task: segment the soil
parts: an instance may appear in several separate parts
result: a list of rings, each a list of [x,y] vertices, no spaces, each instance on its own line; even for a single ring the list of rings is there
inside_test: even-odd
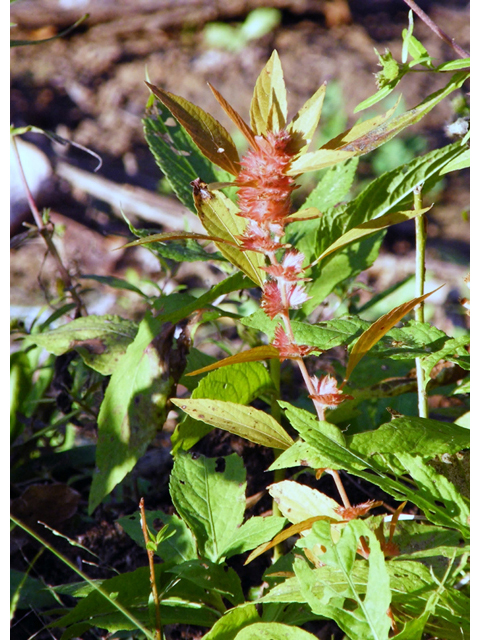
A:
[[[111,3],[104,1],[86,9],[92,17],[64,38],[32,47],[11,49],[11,121],[17,126],[33,125],[55,133],[99,154],[104,162],[98,173],[112,187],[126,185],[155,193],[161,175],[144,141],[141,119],[149,93],[143,82],[147,72],[150,81],[199,105],[230,127],[206,84],[210,81],[246,119],[254,81],[274,48],[279,52],[287,84],[290,116],[326,81],[340,86],[349,127],[355,122],[354,107],[375,91],[373,73],[378,70],[374,46],[381,53],[387,48],[400,59],[402,30],[408,23],[406,4],[398,0],[295,0],[280,2],[175,2],[139,2]],[[71,275],[92,274],[123,276],[133,268],[140,276],[160,280],[164,277],[144,249],[112,251],[128,233],[115,208],[56,174],[56,168],[63,162],[92,173],[97,161],[77,148],[66,148],[35,133],[24,137],[42,150],[52,164],[55,178],[38,203],[52,208],[52,221],[64,231],[56,241]],[[139,472],[124,495],[115,492],[113,503],[97,508],[93,520],[86,517],[87,477],[74,486],[80,493],[78,508],[59,528],[98,555],[97,566],[87,566],[91,578],[112,577],[112,570],[125,572],[147,563],[143,553],[114,522],[137,509],[139,493],[145,478],[160,489],[147,499],[147,508],[173,511],[165,481],[169,463],[163,460],[161,465]],[[429,226],[429,264],[446,282],[444,301],[466,295],[462,278],[467,274],[469,233],[468,221],[460,214],[468,208],[468,172],[448,176]],[[21,221],[32,222],[26,210],[11,226],[17,246],[12,251],[12,304],[18,314],[35,314],[42,305],[59,295],[56,266],[39,238],[20,243]],[[207,45],[203,31],[206,21],[243,22],[249,10],[261,4],[281,7],[281,25],[235,52]],[[12,5],[13,39],[49,38],[76,20],[86,5],[81,3],[73,13],[51,0],[36,0],[34,13],[29,0]],[[246,462],[249,496],[261,491],[274,479],[264,472],[272,452],[216,430],[197,443],[195,452],[217,457],[236,451]],[[364,278],[375,292],[393,285],[413,261],[413,241],[410,228],[400,226],[388,234],[381,258]],[[469,17],[467,1],[419,2],[433,20],[467,50],[469,45]],[[443,127],[454,118],[451,105],[445,100],[416,126],[413,132],[424,137],[427,150],[448,142]],[[400,86],[406,106],[411,107],[444,84],[444,78],[420,74],[407,77]],[[90,313],[124,313],[110,289],[93,282],[88,304]],[[454,59],[455,53],[417,18],[414,31],[438,62]],[[35,566],[35,575],[54,585],[73,578],[45,552]],[[259,584],[268,560],[263,556],[246,570],[241,556],[233,563],[246,589]],[[35,612],[22,612],[15,618],[11,636],[20,640],[37,632],[42,626]],[[217,275],[206,265],[201,273],[196,266],[182,268],[176,276],[178,283],[214,282]],[[23,571],[38,549],[24,538],[15,543],[11,566]],[[69,476],[37,465],[30,481],[71,483]],[[204,629],[177,625],[169,630],[170,639],[202,637]],[[53,543],[73,561],[90,560],[87,554],[56,537]],[[384,498],[379,491],[368,497],[362,485],[348,486],[352,502]],[[327,623],[308,629],[320,638],[342,637],[335,625]],[[459,320],[443,312],[436,324],[449,333]],[[271,507],[264,495],[247,515],[263,514]],[[329,476],[314,486],[338,499]],[[13,480],[13,498],[21,496],[24,483]],[[128,312],[131,318],[142,311],[131,297]],[[157,453],[166,443],[160,438],[152,450]],[[367,178],[372,169],[367,160],[362,170]],[[36,638],[52,638],[51,632],[40,631]],[[151,227],[140,215],[132,221]]]

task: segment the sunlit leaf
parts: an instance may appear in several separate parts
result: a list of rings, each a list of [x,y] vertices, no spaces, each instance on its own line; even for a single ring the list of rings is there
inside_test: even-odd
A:
[[[258,77],[256,82],[250,107],[250,112],[251,128],[256,135],[264,135],[270,131],[277,132],[285,128],[287,116],[287,102],[286,89],[280,59],[277,52],[274,51],[266,65]]]
[[[302,154],[307,152],[308,148],[311,143],[319,122],[322,110],[326,89],[326,84],[325,82],[305,104],[294,117],[288,126],[287,131],[291,134],[294,139],[292,147],[296,151]]]
[[[424,214],[432,207],[428,207],[420,210],[411,210],[394,212],[366,222],[348,231],[325,250],[310,266],[311,267],[330,254],[362,238],[378,231],[411,219]]]
[[[261,287],[266,275],[261,268],[265,263],[265,256],[257,252],[247,251],[242,251],[238,248],[241,242],[237,239],[243,232],[247,223],[245,219],[237,215],[239,208],[220,191],[209,192],[206,184],[199,181],[193,181],[193,194],[195,203],[201,222],[211,237],[218,237],[225,241],[218,244],[218,249],[228,260],[242,271],[254,282]]]
[[[250,406],[239,405],[232,402],[204,399],[176,399],[171,401],[193,418],[229,432],[261,445],[281,449],[286,449],[293,444],[293,440],[275,419],[271,416]]]
[[[163,103],[186,130],[200,149],[209,160],[235,176],[239,171],[239,158],[237,150],[229,133],[216,119],[202,109],[183,98],[161,89],[147,82],[147,85],[155,96]]]
[[[353,370],[358,363],[375,344],[409,312],[431,295],[442,287],[439,287],[433,291],[418,297],[397,307],[380,318],[367,329],[360,337],[353,347],[348,361],[345,379],[347,381]]]
[[[188,376],[193,376],[233,364],[244,362],[251,362],[274,358],[279,358],[279,353],[277,349],[271,345],[262,345],[226,358],[210,365],[186,374]]]

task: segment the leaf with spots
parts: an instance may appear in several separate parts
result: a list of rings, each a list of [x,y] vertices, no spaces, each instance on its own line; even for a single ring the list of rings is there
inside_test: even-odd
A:
[[[113,315],[105,315],[103,316],[91,316],[78,318],[53,330],[30,335],[26,338],[27,342],[40,346],[57,356],[72,350],[76,350],[87,365],[104,375],[112,374],[127,350],[128,345],[133,341],[137,332],[138,326],[135,322]]]
[[[171,395],[175,394],[176,382],[181,375],[183,350],[179,342],[174,349],[174,336],[175,325],[166,322],[161,315],[154,318],[149,312],[140,325],[137,336],[128,349],[120,364],[114,371],[101,406],[98,419],[99,431],[96,458],[97,471],[94,475],[89,498],[89,514],[93,511],[101,501],[132,469],[158,431],[162,429],[168,412],[167,403]]]
[[[227,548],[238,527],[242,524],[245,508],[246,472],[240,457],[234,454],[221,458],[208,458],[201,456],[194,458],[185,453],[181,453],[176,457],[170,480],[170,493],[176,510],[195,536],[199,555],[216,563],[223,558]]]

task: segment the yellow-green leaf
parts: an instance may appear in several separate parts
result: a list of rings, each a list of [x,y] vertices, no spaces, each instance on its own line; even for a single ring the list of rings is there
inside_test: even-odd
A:
[[[302,154],[307,151],[319,122],[323,105],[326,89],[326,84],[325,82],[305,104],[294,117],[288,126],[287,131],[292,135],[293,139],[292,152],[298,152]]]
[[[149,236],[130,242],[117,248],[119,249],[143,245],[158,242],[163,242],[171,240],[186,239],[206,240],[210,242],[221,242],[236,246],[236,243],[219,237],[214,237],[204,234],[189,232],[165,232],[163,233],[153,234]]]
[[[250,109],[250,113],[251,127],[256,135],[264,135],[269,131],[277,132],[285,128],[287,116],[287,102],[286,89],[280,59],[277,52],[275,50],[257,79],[252,98]]]
[[[242,437],[254,443],[273,448],[285,450],[291,446],[294,442],[289,435],[273,417],[261,411],[248,406],[241,405],[231,402],[207,399],[172,399],[173,403],[195,419]]]
[[[287,175],[294,176],[311,171],[315,171],[343,162],[356,155],[354,151],[323,149],[323,148],[317,151],[306,153],[292,162],[287,172]]]
[[[199,107],[185,99],[163,90],[147,82],[147,85],[155,96],[166,106],[178,121],[182,125],[205,156],[215,164],[236,176],[239,172],[240,168],[238,152],[230,135],[222,125],[212,116]]]
[[[328,247],[309,267],[313,266],[332,253],[362,238],[378,231],[411,219],[424,214],[432,208],[428,207],[417,211],[413,210],[402,211],[389,213],[361,224],[356,227],[349,230]]]
[[[317,208],[313,207],[307,207],[300,210],[287,216],[286,221],[287,223],[294,222],[310,220],[319,218],[323,215]]]
[[[381,317],[375,322],[360,336],[352,349],[349,359],[346,372],[345,381],[349,378],[354,368],[359,362],[377,342],[409,312],[431,295],[440,289],[443,285],[434,290],[400,305]]]
[[[335,521],[342,521],[341,516],[335,511],[340,505],[333,499],[317,490],[305,485],[289,480],[285,480],[271,485],[268,488],[269,493],[278,505],[281,513],[292,523],[296,524],[318,515],[326,516]]]
[[[208,372],[226,366],[239,363],[261,361],[266,359],[279,358],[279,352],[273,345],[265,345],[256,347],[221,360],[217,362],[202,368],[186,374],[188,376],[193,376]]]
[[[374,132],[391,118],[398,106],[400,97],[394,106],[384,114],[375,116],[365,121],[357,123],[350,129],[342,133],[324,145],[321,149],[337,149],[354,150],[353,147],[359,147],[362,143],[367,144],[374,139]]]
[[[209,191],[207,185],[199,180],[192,182],[194,202],[203,226],[211,237],[219,238],[223,241],[217,243],[218,249],[228,260],[242,271],[254,282],[261,287],[266,276],[265,272],[260,268],[265,264],[265,256],[261,253],[249,251],[243,251],[239,248],[240,244],[238,238],[243,232],[247,223],[245,219],[237,215],[239,210],[233,202],[220,191]]]

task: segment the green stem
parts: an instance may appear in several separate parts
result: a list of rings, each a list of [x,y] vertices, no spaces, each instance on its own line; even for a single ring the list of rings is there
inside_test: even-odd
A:
[[[115,600],[111,598],[109,594],[100,586],[75,566],[69,559],[64,556],[53,547],[49,543],[33,530],[12,515],[10,517],[13,523],[18,526],[39,542],[42,546],[51,552],[73,571],[78,575],[94,589],[100,593],[109,603],[119,611],[136,627],[143,632],[148,640],[156,640],[149,630],[144,627],[141,622],[132,615],[128,610]]]
[[[425,258],[426,236],[426,219],[424,215],[419,215],[415,219],[416,253],[416,297],[424,296],[425,274]],[[424,371],[422,367],[422,361],[420,357],[415,358],[416,365],[417,381],[418,405],[419,417],[428,418],[428,400],[427,396]],[[422,198],[421,194],[423,185],[421,184],[414,188],[414,210],[417,211],[422,208]],[[415,320],[424,323],[424,303],[422,302],[415,308]]]
[[[280,423],[281,421],[281,410],[277,400],[280,398],[280,361],[277,359],[271,359],[269,362],[270,373],[275,389],[275,397],[272,398],[271,409],[271,416]],[[281,542],[273,547],[273,562],[276,562],[283,554]],[[285,479],[285,469],[278,469],[274,471],[274,484]],[[272,502],[272,514],[275,516],[282,516],[278,505],[274,499]],[[275,459],[283,452],[275,448],[274,453]]]

